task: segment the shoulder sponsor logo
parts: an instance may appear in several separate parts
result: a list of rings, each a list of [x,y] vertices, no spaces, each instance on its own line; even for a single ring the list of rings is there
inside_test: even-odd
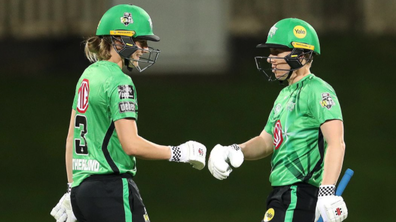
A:
[[[78,95],[77,108],[78,112],[83,113],[85,113],[88,107],[89,89],[89,83],[88,79],[84,79],[81,83],[81,85],[78,91]]]
[[[136,106],[133,102],[129,102],[129,101],[127,102],[120,102],[119,105],[119,109],[120,113],[129,112],[135,112],[136,110]]]
[[[120,100],[121,99],[134,99],[134,93],[132,85],[121,85],[119,86],[118,87],[118,91]]]
[[[321,106],[327,108],[329,111],[335,104],[335,103],[329,93],[322,93],[322,100],[320,102]]]
[[[275,214],[275,210],[273,208],[269,208],[271,209],[268,209],[264,216],[263,220],[264,222],[268,222],[272,220],[274,218]]]
[[[278,120],[275,124],[275,126],[273,132],[273,144],[275,148],[275,150],[279,149],[283,141],[283,137],[282,128],[280,120]]]

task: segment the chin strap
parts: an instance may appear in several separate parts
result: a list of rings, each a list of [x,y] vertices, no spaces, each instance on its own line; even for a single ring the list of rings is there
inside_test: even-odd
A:
[[[133,67],[132,67],[129,65],[130,61],[129,59],[124,59],[124,62],[126,67],[128,71],[132,72],[133,71]]]
[[[299,69],[305,65],[307,63],[303,64],[302,64],[301,60],[301,56],[304,55],[304,50],[302,49],[294,48],[290,54],[285,57],[285,60],[291,68],[291,69],[288,74],[286,79],[285,80],[288,80],[291,76],[294,71]],[[309,53],[311,54],[311,58],[310,59],[312,58],[312,51]],[[282,84],[284,80],[283,81],[278,81]]]

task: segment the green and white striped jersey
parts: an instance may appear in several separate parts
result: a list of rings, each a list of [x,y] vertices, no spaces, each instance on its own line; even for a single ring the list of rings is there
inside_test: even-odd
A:
[[[272,186],[278,186],[289,185],[301,182],[305,182],[318,187],[320,185],[322,178],[324,154],[327,146],[320,129],[321,124],[329,120],[337,119],[342,120],[341,108],[337,97],[333,88],[327,83],[313,74],[309,74],[299,81],[291,85],[284,88],[277,97],[264,130],[273,136],[273,156],[272,154],[270,181]]]
[[[96,174],[130,173],[136,175],[136,160],[134,156],[129,156],[123,151],[114,126],[114,121],[125,118],[133,118],[137,120],[138,114],[137,96],[135,87],[130,77],[123,73],[119,66],[113,62],[103,61],[98,61],[87,68],[80,78],[76,86],[76,90],[72,108],[76,111],[76,116],[74,122],[74,128],[73,161],[72,165],[73,171],[73,182],[72,186],[78,186],[83,180],[91,175]]]

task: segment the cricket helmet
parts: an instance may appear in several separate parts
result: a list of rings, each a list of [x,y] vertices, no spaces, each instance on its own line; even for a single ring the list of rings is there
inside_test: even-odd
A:
[[[313,51],[314,52],[319,55],[320,53],[320,45],[318,36],[315,30],[311,25],[304,21],[300,19],[294,18],[287,18],[279,21],[270,29],[268,34],[266,43],[257,45],[257,48],[288,48],[292,49],[295,48]]]
[[[287,71],[287,79],[291,77],[292,72],[302,67],[313,59],[313,53],[320,55],[320,45],[318,36],[314,28],[309,24],[301,19],[293,18],[287,18],[279,21],[271,27],[268,33],[267,39],[265,43],[259,44],[258,43],[257,48],[269,48],[291,50],[290,54],[283,58],[289,65],[291,69],[286,69],[282,71]],[[264,68],[270,58],[267,56],[256,56],[255,58],[257,69],[262,72],[268,77],[269,81],[277,80],[268,70],[274,71],[270,68]]]
[[[128,69],[136,68],[141,72],[143,71],[155,63],[160,52],[158,49],[149,48],[148,50],[143,50],[146,57],[142,57],[137,60],[133,60],[131,57],[136,50],[142,50],[135,44],[135,40],[160,41],[159,37],[153,33],[152,21],[148,13],[143,9],[135,5],[127,4],[122,4],[114,6],[104,13],[98,25],[96,33],[97,36],[111,36],[112,38],[113,46],[121,57],[125,59],[125,63]],[[114,40],[122,41],[122,50],[117,49]],[[147,63],[147,65],[143,70],[138,64],[136,67],[137,62],[143,63]],[[119,38],[115,38],[116,35]]]

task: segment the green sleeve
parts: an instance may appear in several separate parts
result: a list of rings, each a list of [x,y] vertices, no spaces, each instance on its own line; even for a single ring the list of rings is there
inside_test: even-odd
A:
[[[334,90],[331,86],[326,83],[323,83],[311,88],[312,89],[311,93],[309,103],[311,103],[310,107],[310,111],[314,118],[317,120],[320,125],[329,120],[336,119],[342,120],[342,116],[341,107],[338,99]]]
[[[274,120],[273,120],[275,105],[271,111],[266,124],[264,128],[265,131],[271,135],[273,135],[273,130],[275,122]]]
[[[108,83],[108,103],[112,120],[114,121],[125,118],[132,118],[137,120],[138,116],[138,112],[137,95],[135,87],[132,81],[128,76],[124,75],[124,78],[111,79]]]

